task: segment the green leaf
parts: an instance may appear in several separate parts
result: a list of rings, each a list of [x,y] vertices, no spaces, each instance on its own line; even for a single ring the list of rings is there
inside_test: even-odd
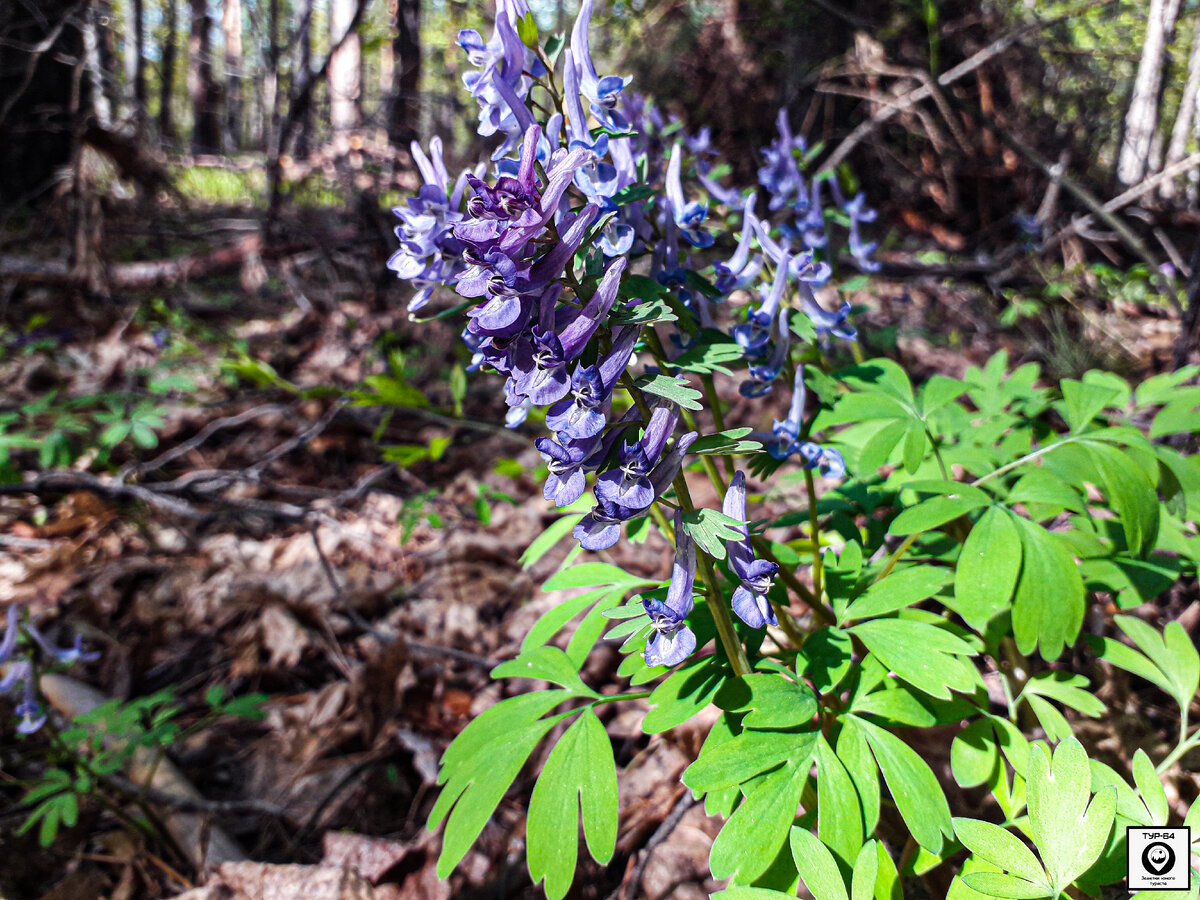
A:
[[[891,733],[865,720],[855,719],[874,755],[902,818],[919,845],[932,853],[939,854],[944,846],[945,838],[954,835],[949,807],[942,789],[928,764],[910,747]]]
[[[521,645],[521,654],[525,653],[545,644],[569,622],[580,613],[594,604],[602,597],[610,593],[609,588],[597,588],[564,601],[543,614],[529,631]]]
[[[986,495],[980,496],[981,492],[964,493],[963,495],[942,495],[933,497],[905,510],[892,521],[888,532],[895,535],[909,535],[933,529],[960,517],[964,514],[987,505],[990,501]],[[908,467],[906,462],[906,468],[914,472],[916,467]]]
[[[904,468],[908,473],[912,474],[917,472],[924,458],[927,445],[927,437],[924,424],[918,421],[913,421],[909,423],[903,446],[902,459]],[[905,522],[904,527],[911,527],[910,523]]]
[[[1073,434],[1082,430],[1105,408],[1118,396],[1118,392],[1111,387],[1065,379],[1060,383],[1064,399],[1064,416]]]
[[[923,414],[927,416],[954,400],[967,391],[969,386],[963,382],[940,374],[933,374],[922,388],[921,406]]]
[[[785,728],[803,725],[812,719],[817,710],[817,702],[812,690],[805,685],[777,675],[752,673],[739,679],[730,679],[722,687],[714,699],[718,707],[730,712],[747,712],[742,722],[744,728]]]
[[[1058,671],[1050,671],[1039,674],[1028,681],[1022,691],[1022,695],[1039,695],[1053,699],[1087,716],[1095,718],[1101,716],[1106,708],[1104,703],[1087,690],[1089,683],[1085,676]]]
[[[766,888],[737,885],[733,885],[712,895],[710,900],[783,900],[794,900],[795,895]]]
[[[592,710],[586,709],[567,730],[551,752],[533,790],[527,818],[528,866],[534,884],[545,879],[544,889],[549,900],[557,900],[565,895],[574,877],[577,855],[579,819],[581,813],[586,844],[593,858],[602,865],[610,860],[614,852],[618,823],[618,793],[616,772],[611,743],[603,726]]]
[[[818,834],[822,843],[829,848],[845,865],[847,869],[853,864],[862,848],[864,839],[862,815],[853,783],[846,769],[822,734],[817,740],[816,759],[818,771]]]
[[[1104,848],[1115,817],[1116,791],[1112,788],[1103,788],[1089,803],[1091,778],[1086,752],[1076,739],[1070,738],[1060,743],[1052,758],[1045,746],[1035,745],[1031,748],[1027,778],[1029,831],[1039,850],[1052,885],[1057,893],[1062,891],[1096,862]]]
[[[522,653],[516,658],[500,664],[493,669],[490,674],[493,679],[508,678],[525,678],[548,681],[570,690],[573,694],[581,696],[600,697],[581,680],[576,667],[563,650],[553,646],[541,646]]]
[[[1161,635],[1151,626],[1139,618],[1125,615],[1116,615],[1114,621],[1150,660],[1161,674],[1156,678],[1147,678],[1163,687],[1182,707],[1190,702],[1197,689],[1197,680],[1200,676],[1200,665],[1186,632],[1179,623],[1170,623]],[[1107,656],[1115,665],[1122,665]]]
[[[1139,748],[1135,753],[1132,766],[1133,774],[1138,791],[1151,819],[1151,824],[1158,826],[1166,825],[1170,811],[1165,791],[1152,763],[1145,751]]]
[[[712,744],[706,742],[700,755],[685,771],[682,778],[683,783],[697,795],[748,782],[758,775],[788,761],[806,765],[812,755],[817,739],[817,732],[789,732],[747,730],[732,738]]]
[[[899,442],[908,431],[908,419],[896,419],[875,432],[867,441],[860,452],[857,469],[865,475],[874,474],[880,466],[885,464]]]
[[[1081,628],[1085,606],[1085,595],[1082,580],[1074,561],[1066,549],[1043,528],[1022,518],[1013,518],[1021,534],[1022,566],[1017,585],[1012,617],[1013,632],[1021,652],[1028,655],[1038,647],[1043,658],[1049,661],[1056,659],[1065,647],[1073,644]]]
[[[852,872],[850,900],[870,900],[874,897],[880,869],[879,849],[876,840],[869,840],[862,847],[854,864]]]
[[[714,331],[707,330],[701,333],[701,341],[671,361],[671,367],[699,374],[707,374],[717,371],[727,375],[734,373],[723,364],[740,361],[744,356],[744,351],[733,339]]]
[[[955,818],[953,822],[955,833],[961,843],[978,856],[999,867],[1003,870],[1045,889],[1046,893],[1050,893],[1050,886],[1045,873],[1032,851],[1011,832],[995,824],[967,818]]]
[[[709,705],[721,685],[731,674],[728,668],[714,656],[690,662],[677,669],[655,688],[648,701],[650,708],[643,721],[642,730],[648,734],[658,733],[674,727],[689,719]]]
[[[919,565],[895,571],[872,585],[845,609],[844,619],[849,620],[878,616],[907,607],[934,595],[954,574],[949,570],[927,565]]]
[[[521,556],[520,561],[524,569],[529,569],[539,561],[561,540],[570,533],[576,524],[583,518],[584,514],[580,513],[561,517],[553,522],[536,538],[529,545]]]
[[[532,49],[537,47],[538,41],[538,31],[536,23],[531,12],[527,12],[525,15],[516,21],[516,25],[518,36],[523,44]]]
[[[898,619],[878,619],[854,626],[847,631],[859,637],[872,653],[891,670],[918,689],[940,699],[950,699],[952,691],[973,692],[977,678],[974,668],[969,662],[958,657],[976,655],[972,647],[948,631],[928,623]]]
[[[802,766],[788,760],[782,767],[760,778],[733,814],[726,822],[713,844],[710,854],[710,869],[715,879],[732,878],[742,881],[750,881],[767,871],[787,839],[806,783],[809,766],[806,759]]]
[[[437,868],[438,878],[447,878],[472,845],[539,741],[560,717],[553,717],[491,735],[492,739],[478,758],[473,758],[461,778],[454,779],[445,786],[429,818],[431,828],[449,812]]]
[[[816,900],[850,900],[837,864],[831,852],[819,839],[806,829],[798,826],[791,829],[789,840],[793,861],[805,885]]]
[[[1155,684],[1168,695],[1175,696],[1176,688],[1171,679],[1166,676],[1145,656],[1117,640],[1089,635],[1085,637],[1088,644],[1099,657],[1112,665],[1125,670]]]
[[[988,719],[983,718],[973,721],[955,737],[951,745],[951,769],[956,782],[962,787],[973,787],[987,782],[995,773],[1000,763],[998,747],[993,726]]]
[[[677,379],[663,374],[641,375],[634,383],[645,393],[654,395],[671,401],[686,409],[695,410],[702,410],[703,404],[699,401],[703,393],[692,388],[686,380]]]
[[[661,299],[653,299],[633,307],[627,306],[616,307],[613,311],[611,319],[614,325],[635,325],[677,321],[677,317],[668,303]],[[633,278],[645,276],[626,276],[625,283]]]
[[[1087,450],[1105,483],[1105,491],[1111,504],[1120,518],[1128,547],[1135,556],[1144,558],[1155,545],[1159,526],[1159,504],[1154,485],[1142,469],[1116,448],[1105,444],[1089,444]]]
[[[614,565],[602,562],[585,562],[562,570],[551,576],[543,585],[543,590],[548,592],[561,589],[605,585],[628,587],[655,585],[659,582],[635,576]]]
[[[754,430],[749,427],[743,427],[724,431],[716,434],[702,436],[695,441],[689,449],[689,453],[701,455],[729,455],[752,452],[762,449],[762,443],[752,440],[742,440]]]
[[[955,610],[975,630],[982,632],[994,617],[1008,608],[1019,575],[1021,563],[1021,546],[1020,534],[1010,515],[1000,507],[990,507],[973,527],[964,544],[958,561],[955,582]]]
[[[963,882],[973,890],[990,897],[1003,898],[1010,900],[1034,900],[1052,896],[1052,890],[1014,876],[992,872],[975,872],[963,875]]]
[[[858,718],[851,716],[844,718],[843,727],[837,741],[836,750],[838,757],[843,763],[854,784],[863,814],[864,833],[869,834],[873,833],[879,817],[881,794],[879,772],[869,745],[861,729],[857,727]]]
[[[714,509],[703,508],[683,514],[684,528],[693,538],[698,547],[715,559],[724,559],[726,555],[725,542],[741,540],[746,536],[745,524]]]

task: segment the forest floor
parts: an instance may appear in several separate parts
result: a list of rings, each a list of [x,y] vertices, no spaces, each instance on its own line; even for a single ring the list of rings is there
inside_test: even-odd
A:
[[[0,490],[0,604],[25,604],[61,645],[77,634],[101,656],[67,673],[114,698],[170,691],[186,730],[167,754],[203,798],[196,845],[127,827],[101,802],[88,802],[48,848],[16,828],[30,811],[19,802],[52,748],[51,729],[18,741],[5,714],[0,759],[0,896],[15,898],[186,896],[253,898],[296,896],[340,898],[535,897],[524,868],[522,802],[505,802],[450,881],[436,879],[437,834],[426,832],[440,753],[470,719],[514,687],[488,681],[490,667],[515,655],[530,624],[564,597],[537,587],[567,554],[565,541],[528,571],[519,562],[525,547],[554,519],[534,477],[540,461],[527,430],[504,431],[501,383],[496,377],[470,376],[465,391],[450,387],[462,352],[450,321],[409,322],[401,289],[383,267],[392,237],[376,209],[345,214],[326,208],[289,213],[281,225],[286,254],[248,254],[229,271],[95,301],[56,285],[30,286],[6,307],[0,370],[0,460],[17,476],[59,468],[32,492]],[[1098,366],[1135,377],[1168,366],[1177,323],[1153,307],[1093,300],[1008,327],[999,325],[1000,307],[979,288],[930,277],[874,281],[851,296],[867,354],[888,353],[914,373],[958,375],[1004,348],[1013,362],[1039,361],[1051,379]],[[577,880],[577,897],[707,898],[707,851],[717,828],[678,781],[705,731],[698,720],[655,739],[642,735],[637,703],[605,706],[621,772],[621,830],[614,862]],[[210,206],[158,216],[152,233],[130,212],[105,221],[118,260],[206,253],[237,240],[253,211]],[[220,683],[233,695],[265,693],[262,719],[203,719],[205,691]],[[615,561],[632,571],[663,576],[671,561],[664,541],[614,547]],[[734,402],[728,421],[757,426],[780,412],[786,397]],[[607,684],[620,658],[613,647],[596,652],[584,675]],[[37,229],[32,225],[4,242],[5,250],[36,245]],[[785,488],[770,501],[785,509],[794,498]],[[1110,736],[1119,750],[1138,735]],[[211,872],[192,864],[208,850]]]

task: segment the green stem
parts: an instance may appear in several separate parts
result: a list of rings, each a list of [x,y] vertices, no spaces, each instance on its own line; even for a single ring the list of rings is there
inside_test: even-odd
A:
[[[1200,743],[1200,728],[1189,737],[1184,739],[1181,731],[1181,738],[1178,744],[1171,752],[1156,768],[1156,774],[1161,775],[1165,773],[1184,755]]]
[[[908,536],[905,540],[894,552],[889,559],[884,568],[876,578],[874,582],[879,582],[889,575],[896,565],[911,546],[915,543],[921,532],[918,532]]]
[[[993,471],[971,482],[971,486],[977,487],[991,480],[999,477],[1026,463],[1036,459],[1064,445],[1076,442],[1080,438],[1073,436],[1055,442],[1030,453]]]
[[[823,563],[820,546],[819,518],[815,485],[815,480],[811,469],[804,467],[803,472],[809,503],[809,513],[813,560],[812,567],[812,574],[814,586],[813,595],[819,602],[823,592]]]
[[[715,428],[720,432],[725,432],[724,415],[716,389],[715,382],[710,372],[701,376],[702,385],[712,413]],[[726,474],[731,479],[735,473],[736,469],[734,461],[731,456],[727,455],[723,457]]]
[[[720,640],[735,674],[740,677],[749,674],[751,669],[743,647],[735,629],[730,613],[718,588],[715,568],[709,555],[702,550],[697,556],[703,571],[708,608],[714,620]],[[674,485],[681,507],[685,513],[695,510],[684,475],[681,471],[675,478]]]
[[[653,692],[649,690],[636,692],[606,696],[594,701],[591,706],[595,706],[622,701],[642,699],[648,698]]]

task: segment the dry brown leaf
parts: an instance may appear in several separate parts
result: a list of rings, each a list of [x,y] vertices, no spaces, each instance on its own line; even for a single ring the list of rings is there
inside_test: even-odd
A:
[[[357,834],[331,831],[324,834],[322,865],[348,867],[373,884],[377,882],[408,855],[412,848],[409,843]]]

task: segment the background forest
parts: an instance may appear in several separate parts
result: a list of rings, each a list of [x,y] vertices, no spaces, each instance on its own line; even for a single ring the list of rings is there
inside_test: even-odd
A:
[[[534,777],[524,770],[450,880],[437,878],[441,835],[424,827],[438,793],[438,759],[470,720],[516,690],[488,673],[523,650],[538,617],[560,605],[577,550],[541,493],[548,469],[531,442],[541,416],[507,429],[501,382],[463,371],[472,358],[454,319],[408,312],[413,288],[386,268],[397,247],[393,212],[423,185],[411,145],[440,136],[451,172],[488,158],[498,141],[480,134],[459,29],[491,30],[492,5],[448,0],[5,0],[0,3],[0,608],[31,655],[23,676],[38,694],[0,693],[0,898],[483,898],[543,896],[526,871],[524,810]],[[853,359],[890,358],[918,385],[936,376],[1006,386],[1015,420],[1079,426],[1037,402],[1069,383],[1117,385],[1129,422],[1184,461],[1158,491],[1180,522],[1178,543],[1120,573],[1085,566],[1088,636],[1108,642],[1134,632],[1115,622],[1178,623],[1193,645],[1200,622],[1195,455],[1200,414],[1200,6],[1193,0],[605,0],[592,15],[591,54],[654,100],[664,134],[698,135],[718,177],[752,186],[785,110],[807,175],[827,173],[878,211],[865,227],[878,246],[870,267],[850,251],[831,261],[858,331]],[[705,898],[716,888],[708,857],[721,823],[679,779],[704,742],[708,719],[645,735],[645,705],[611,703],[602,716],[619,768],[621,823],[611,862],[582,861],[570,897]],[[1175,824],[1200,792],[1200,758],[1153,678],[1084,653],[1081,642],[1056,665],[1090,676],[1093,699],[1025,720],[1043,738],[1075,734],[1093,757],[1124,773],[1144,754],[1172,762],[1162,799]],[[818,509],[831,531],[846,501],[826,478],[809,527],[804,485],[793,478],[761,494],[777,545],[796,555],[816,542]],[[952,772],[953,716],[895,730],[929,763],[955,809],[984,802]],[[672,572],[670,542],[649,525],[601,557],[651,584]],[[898,857],[903,897],[980,897],[912,844]],[[785,419],[789,397],[733,390],[723,396],[731,422]],[[531,0],[541,37],[571,32],[578,0]],[[584,676],[606,678],[621,661],[611,641],[589,656]],[[0,687],[17,685],[15,645],[0,644]],[[693,487],[699,504],[721,505],[711,486]]]

